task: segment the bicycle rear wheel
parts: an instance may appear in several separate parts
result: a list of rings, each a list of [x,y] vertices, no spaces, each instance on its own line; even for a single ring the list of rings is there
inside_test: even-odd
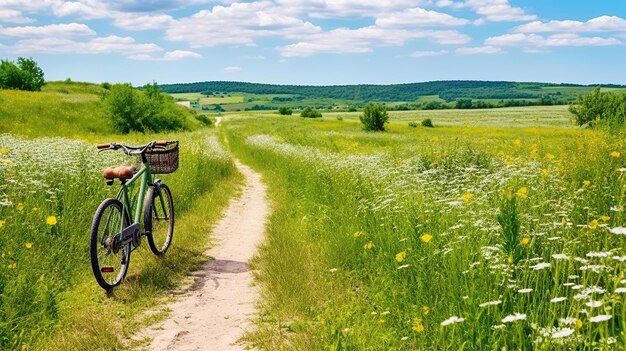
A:
[[[144,206],[144,226],[149,245],[153,253],[158,256],[163,256],[166,252],[170,245],[173,237],[174,225],[174,205],[170,189],[167,185],[162,183],[149,187]]]
[[[117,240],[121,239],[117,234],[121,233],[124,228],[130,226],[130,217],[123,207],[122,203],[116,199],[106,199],[100,205],[96,211],[92,225],[90,239],[90,246],[91,264],[94,275],[99,285],[104,289],[109,291],[122,282],[128,270],[131,249],[129,244],[120,247]]]

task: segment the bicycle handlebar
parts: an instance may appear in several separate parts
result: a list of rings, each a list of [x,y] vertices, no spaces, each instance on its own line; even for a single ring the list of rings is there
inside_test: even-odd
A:
[[[112,142],[107,144],[100,144],[95,147],[100,151],[113,150],[121,149],[128,155],[133,155],[142,154],[146,151],[150,149],[165,149],[167,145],[174,143],[176,141],[157,140],[159,141],[153,141],[147,144],[140,146],[133,146],[116,143]]]

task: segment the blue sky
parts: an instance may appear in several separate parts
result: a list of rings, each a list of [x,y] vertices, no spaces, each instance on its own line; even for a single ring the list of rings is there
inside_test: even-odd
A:
[[[13,60],[20,56],[34,58],[44,70],[47,79],[99,82],[129,82],[138,86],[149,82],[168,83],[225,80],[283,84],[306,84],[315,85],[369,83],[384,84],[457,79],[626,84],[626,7],[623,0],[342,0],[260,0],[256,1],[156,0],[0,0],[0,58]]]

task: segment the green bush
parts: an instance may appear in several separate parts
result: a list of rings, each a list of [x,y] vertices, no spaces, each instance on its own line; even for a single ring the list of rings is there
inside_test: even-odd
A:
[[[422,126],[432,128],[434,127],[432,120],[430,118],[426,118],[421,122]]]
[[[385,125],[388,121],[389,117],[384,105],[373,103],[369,103],[365,106],[363,115],[360,116],[360,119],[363,125],[364,130],[369,131],[384,131]]]
[[[592,93],[579,97],[575,104],[569,106],[569,111],[574,115],[576,124],[580,126],[585,126],[593,127],[600,124],[607,126],[611,129],[620,129],[624,126],[626,110],[626,94],[621,94],[602,92],[597,87]]]
[[[343,121],[343,117],[342,116],[338,116],[335,118],[339,121]]]
[[[203,114],[197,114],[193,117],[201,123],[206,126],[211,126],[213,123],[211,119],[207,116]]]
[[[287,107],[280,107],[278,111],[279,114],[282,115],[292,115],[293,111],[291,108]]]
[[[317,110],[310,107],[306,107],[301,113],[300,116],[306,118],[318,118],[322,117],[322,114]]]
[[[122,134],[126,134],[132,131],[143,132],[153,132],[172,131],[188,129],[186,123],[186,119],[191,113],[183,107],[175,104],[172,98],[161,93],[157,83],[144,85],[143,91],[136,90],[129,84],[113,84],[110,88],[103,96],[103,104],[112,122],[115,129]]]
[[[2,60],[0,63],[0,89],[10,89],[32,91],[40,91],[42,86],[45,84],[44,75],[43,71],[38,66],[36,62],[31,58],[18,57],[17,64],[7,60]]]
[[[408,126],[414,128],[415,128],[419,125],[417,124],[419,123],[412,121],[408,123]]]

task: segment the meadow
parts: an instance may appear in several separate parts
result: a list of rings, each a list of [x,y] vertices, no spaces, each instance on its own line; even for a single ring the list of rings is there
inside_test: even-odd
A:
[[[0,350],[116,350],[135,347],[126,338],[133,330],[154,320],[155,315],[144,321],[140,313],[149,307],[159,304],[164,293],[178,286],[188,273],[197,268],[206,259],[203,254],[209,244],[207,234],[241,181],[228,152],[222,147],[215,129],[195,127],[193,132],[151,135],[135,134],[115,135],[103,115],[99,101],[100,87],[92,84],[72,83],[50,83],[42,93],[0,91],[0,111],[4,112],[0,134]],[[175,173],[160,176],[172,189],[176,211],[176,230],[171,249],[164,260],[156,258],[145,246],[136,251],[126,281],[109,297],[95,283],[89,263],[89,231],[95,210],[103,199],[114,196],[118,186],[107,187],[102,178],[102,171],[106,166],[137,163],[120,152],[97,152],[95,144],[113,141],[140,144],[156,139],[179,140],[181,145],[180,168]]]
[[[571,350],[609,350],[626,348],[624,295],[626,287],[625,219],[626,163],[623,139],[587,129],[572,128],[565,107],[470,111],[478,115],[468,116],[466,111],[435,111],[429,116],[438,128],[408,127],[407,122],[426,117],[423,110],[415,114],[393,113],[386,133],[363,132],[355,114],[330,115],[314,120],[265,114],[227,116],[223,128],[235,155],[262,172],[269,185],[274,208],[265,242],[255,263],[263,293],[258,329],[246,337],[263,349],[316,350]]]

